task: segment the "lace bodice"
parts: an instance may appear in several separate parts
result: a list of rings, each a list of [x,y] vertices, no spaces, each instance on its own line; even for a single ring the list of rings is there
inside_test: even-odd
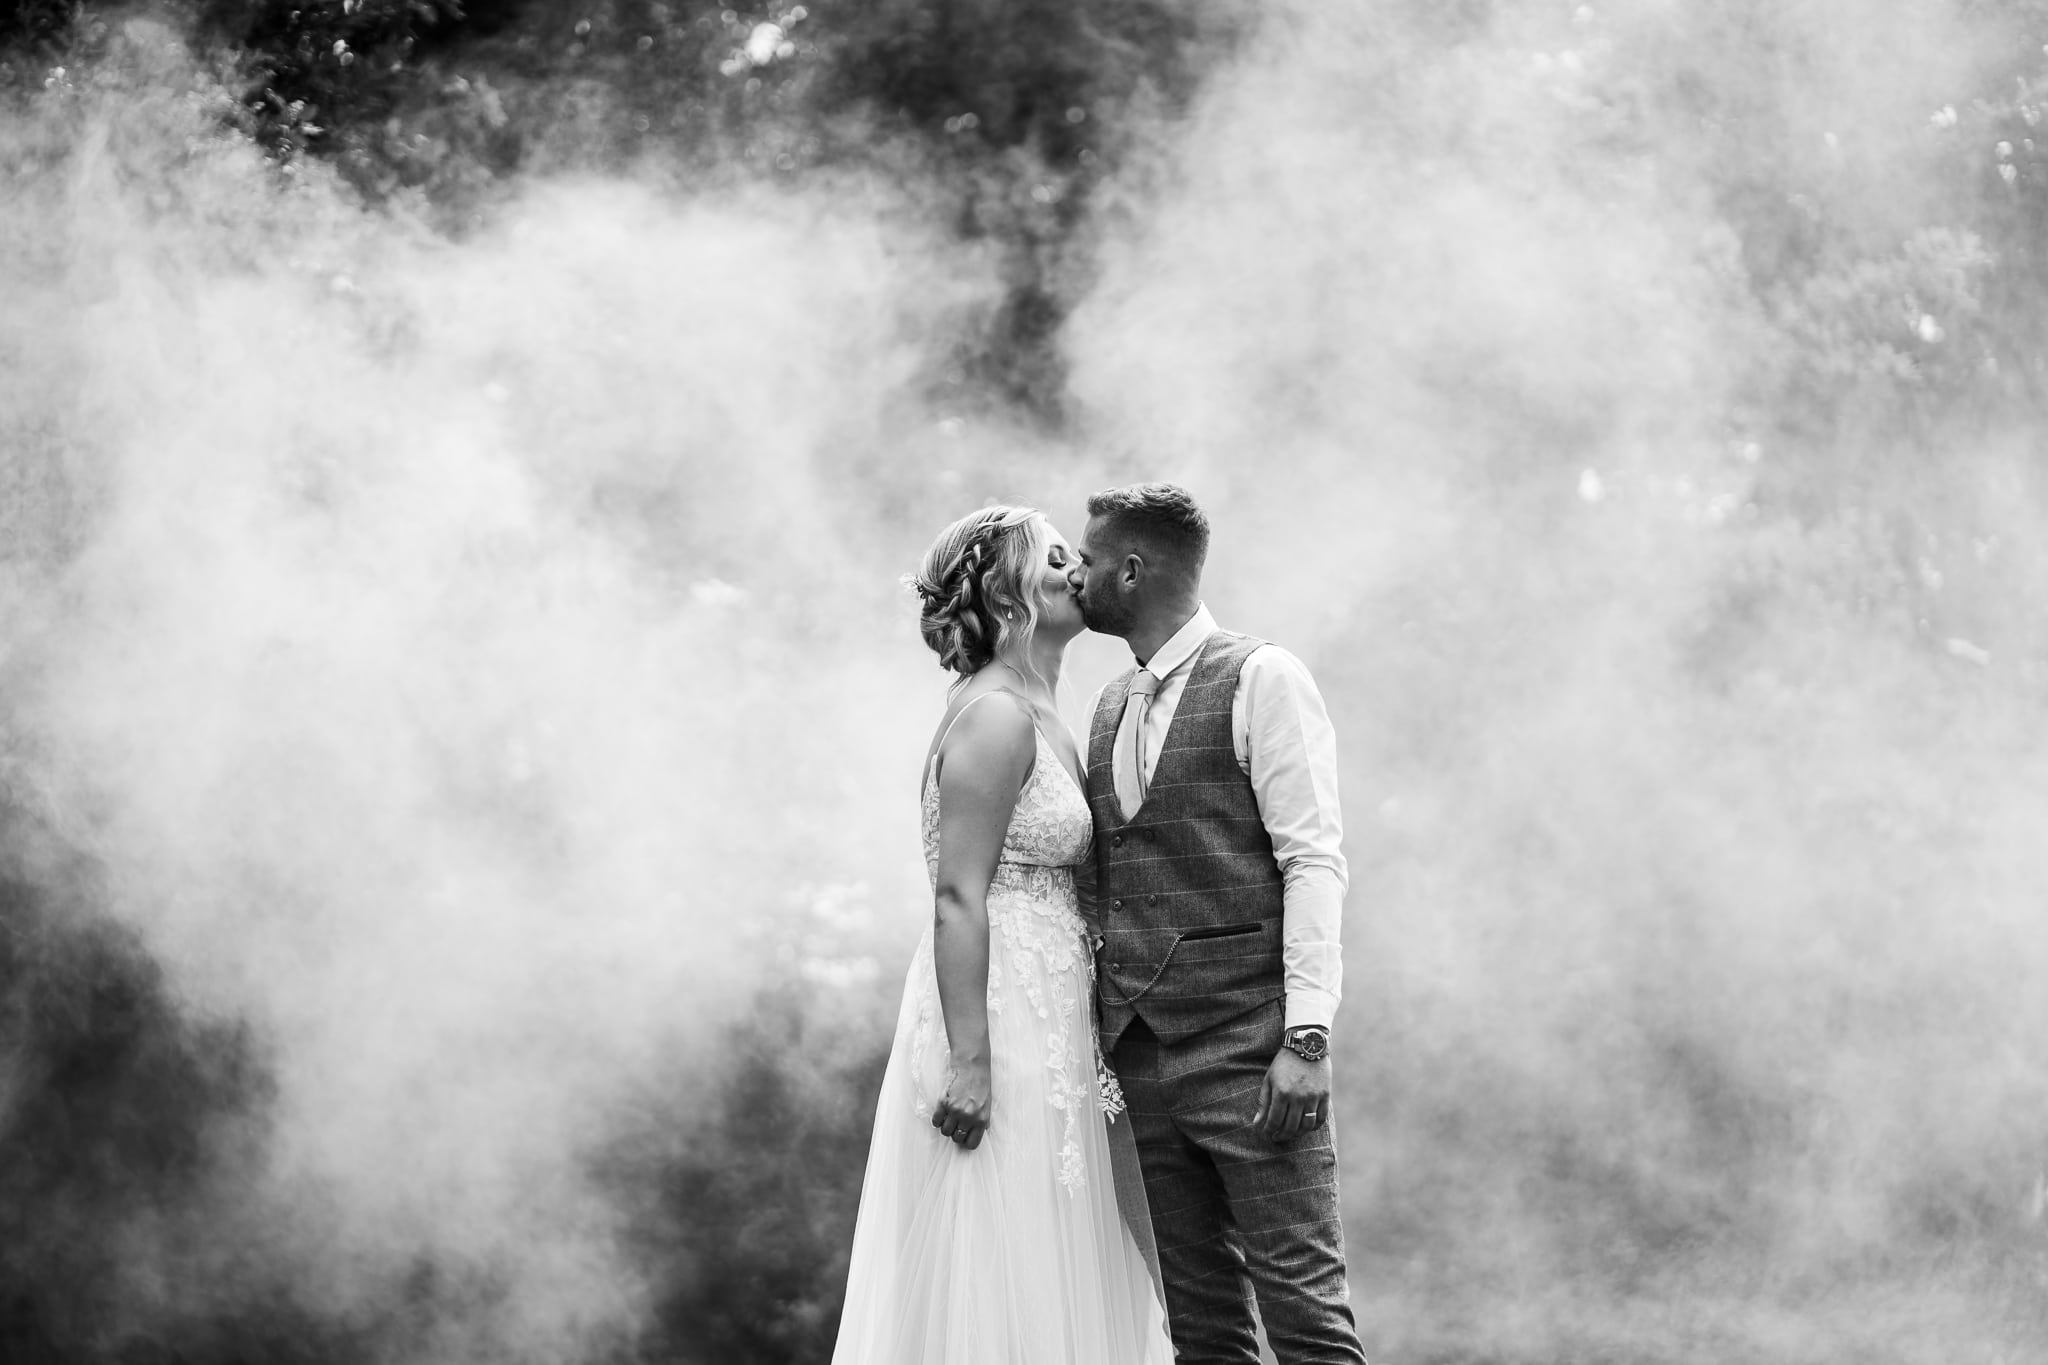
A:
[[[1030,881],[1032,869],[1065,871],[1071,884],[1071,869],[1089,856],[1092,840],[1092,818],[1087,802],[1044,733],[1034,726],[1036,753],[1032,772],[1021,791],[1004,840],[992,896],[998,887]],[[937,765],[936,754],[927,766],[922,803],[923,844],[929,880],[935,885],[939,840],[939,790],[934,775]]]

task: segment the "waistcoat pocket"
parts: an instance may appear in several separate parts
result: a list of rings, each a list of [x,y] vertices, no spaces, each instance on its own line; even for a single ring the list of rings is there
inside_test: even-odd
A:
[[[1189,931],[1181,935],[1181,942],[1224,938],[1258,933],[1263,926],[1258,923],[1241,924],[1212,927]]]

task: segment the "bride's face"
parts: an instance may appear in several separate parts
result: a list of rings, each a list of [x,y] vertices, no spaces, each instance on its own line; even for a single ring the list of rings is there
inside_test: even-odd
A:
[[[1045,561],[1037,586],[1039,597],[1039,633],[1069,640],[1083,629],[1079,604],[1068,577],[1075,560],[1075,553],[1064,537],[1049,522],[1045,528]]]

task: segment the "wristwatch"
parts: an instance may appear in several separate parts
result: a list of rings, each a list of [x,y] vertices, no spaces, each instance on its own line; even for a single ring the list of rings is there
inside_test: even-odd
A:
[[[1321,1061],[1328,1056],[1329,1033],[1327,1029],[1320,1026],[1304,1025],[1287,1030],[1282,1044],[1305,1060],[1311,1062]]]

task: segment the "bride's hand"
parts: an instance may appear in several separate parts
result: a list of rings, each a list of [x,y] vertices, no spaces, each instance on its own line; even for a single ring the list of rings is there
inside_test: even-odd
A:
[[[932,1120],[934,1126],[967,1151],[977,1148],[990,1123],[992,1108],[991,1065],[986,1058],[964,1061],[955,1058],[950,1068],[944,1094],[935,1107]]]

